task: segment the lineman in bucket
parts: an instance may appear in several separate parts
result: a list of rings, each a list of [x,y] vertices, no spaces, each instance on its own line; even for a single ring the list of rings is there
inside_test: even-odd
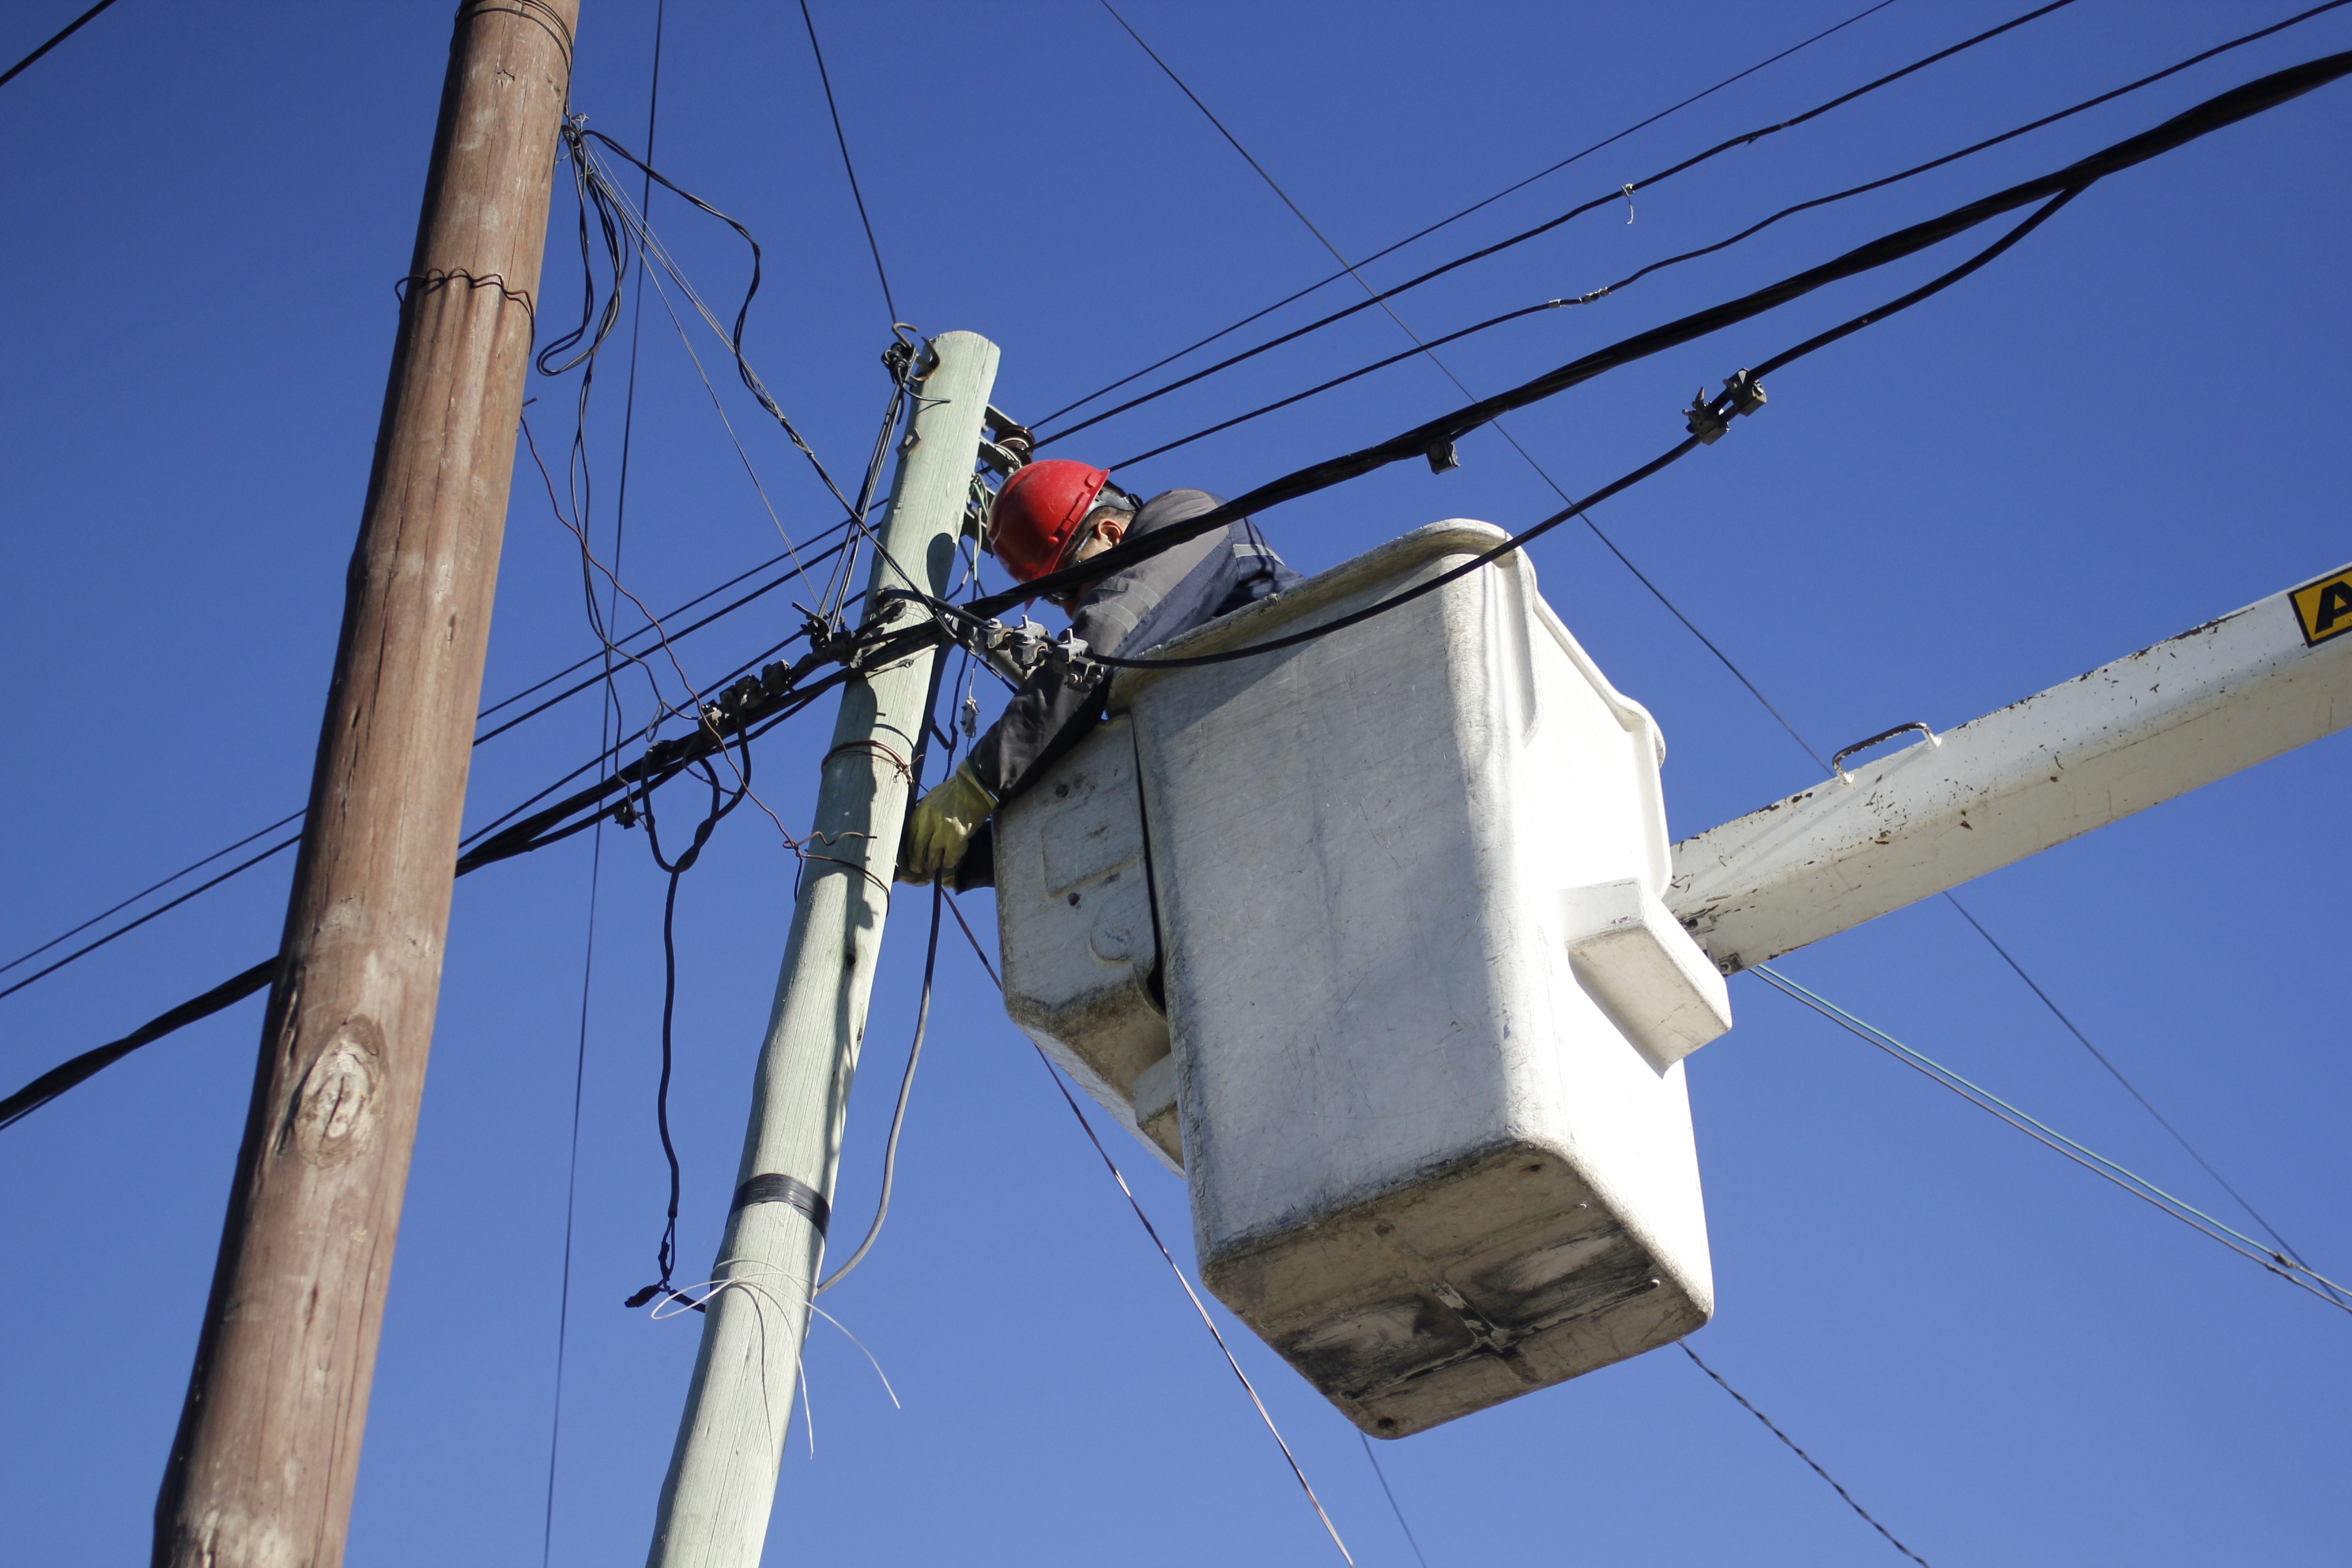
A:
[[[945,880],[958,890],[994,884],[990,815],[1087,735],[1104,718],[1105,679],[1074,687],[1043,666],[1028,678],[955,773],[924,795],[913,810],[902,843],[898,877],[912,883]],[[1302,579],[1266,545],[1252,521],[1244,518],[1177,545],[1116,574],[1086,581],[1051,601],[1071,616],[1073,632],[1091,648],[1114,657],[1133,657],[1216,617],[1273,595]],[[1071,460],[1047,458],[1017,469],[998,491],[989,524],[988,548],[1016,580],[1026,583],[1214,509],[1220,500],[1200,489],[1172,489],[1143,501],[1110,483],[1107,471]]]

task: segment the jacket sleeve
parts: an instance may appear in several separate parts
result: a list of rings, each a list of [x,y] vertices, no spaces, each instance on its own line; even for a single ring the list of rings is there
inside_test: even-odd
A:
[[[1104,692],[1099,676],[1082,686],[1069,685],[1050,669],[1040,668],[1016,690],[1001,717],[976,741],[968,761],[982,784],[1001,801],[1019,793],[1033,773],[1068,752],[1101,721]]]

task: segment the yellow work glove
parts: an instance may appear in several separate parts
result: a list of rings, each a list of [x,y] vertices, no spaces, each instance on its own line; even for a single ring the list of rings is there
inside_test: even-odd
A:
[[[967,761],[955,773],[923,796],[909,817],[900,849],[897,876],[899,880],[919,884],[934,882],[952,873],[962,858],[970,839],[996,806],[998,801],[979,780]]]

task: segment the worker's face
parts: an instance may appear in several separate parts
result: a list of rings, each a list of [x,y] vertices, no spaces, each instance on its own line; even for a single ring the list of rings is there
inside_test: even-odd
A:
[[[1065,563],[1065,566],[1074,566],[1102,553],[1122,542],[1130,520],[1130,513],[1106,509],[1091,515],[1085,525],[1082,538]],[[1050,601],[1066,614],[1074,613],[1077,605],[1095,585],[1094,580],[1081,583],[1066,594],[1053,596]]]

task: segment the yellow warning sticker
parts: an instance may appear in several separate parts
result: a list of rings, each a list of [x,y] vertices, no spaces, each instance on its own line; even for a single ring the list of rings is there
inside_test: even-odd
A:
[[[2290,596],[2306,646],[2313,646],[2352,631],[2352,567],[2292,590]]]

